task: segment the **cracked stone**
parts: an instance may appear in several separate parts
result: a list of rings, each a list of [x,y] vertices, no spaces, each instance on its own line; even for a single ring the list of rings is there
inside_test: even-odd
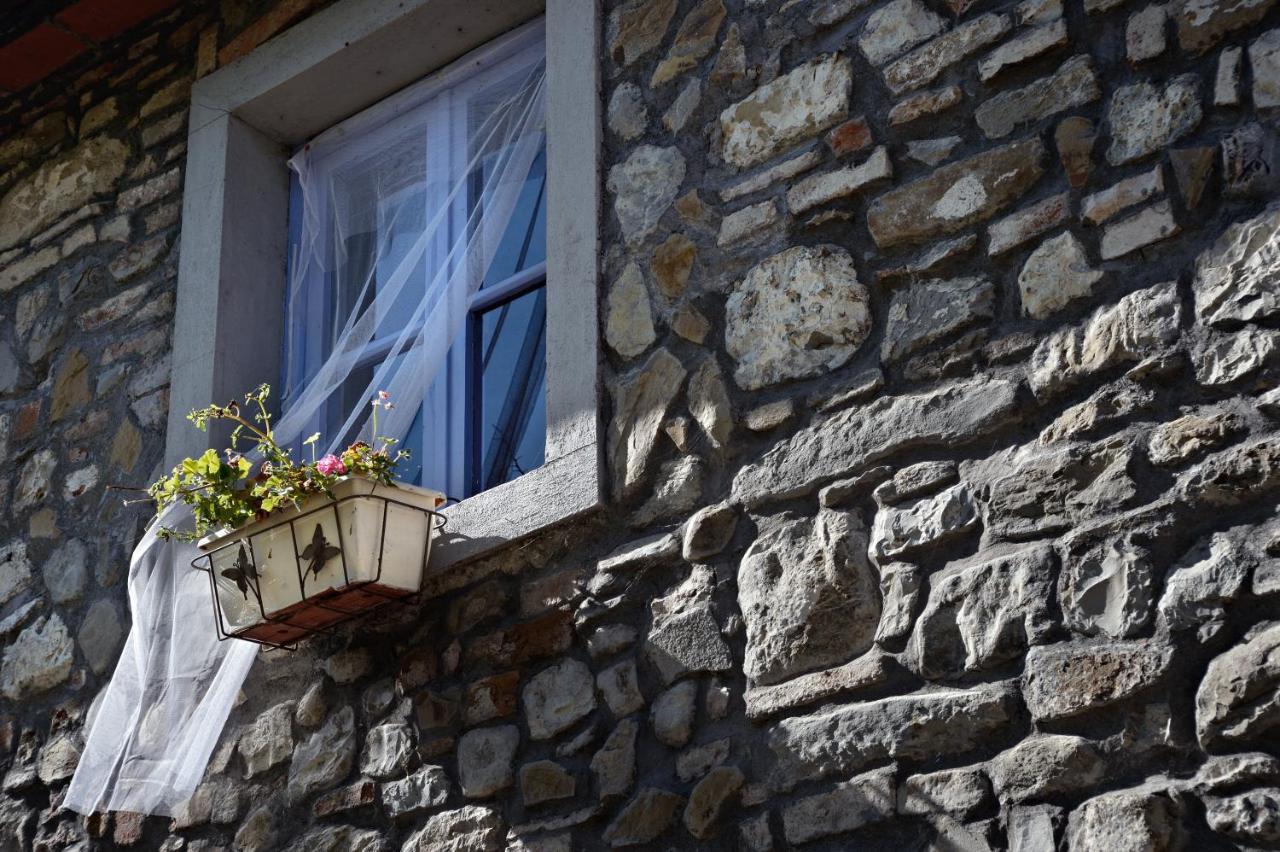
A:
[[[1078,300],[1087,298],[1104,275],[1103,271],[1091,267],[1080,242],[1070,231],[1043,242],[1033,251],[1023,266],[1018,278],[1019,291],[1024,312],[1033,319],[1045,319]]]
[[[887,363],[897,361],[958,331],[993,316],[995,292],[992,282],[983,276],[946,280],[927,280],[915,282],[894,292],[887,312],[885,336],[881,348],[881,359]]]
[[[1199,79],[1194,73],[1172,78],[1161,90],[1147,81],[1117,88],[1106,111],[1112,142],[1107,154],[1110,165],[1120,165],[1146,156],[1164,148],[1197,127],[1202,117]]]
[[[1235,223],[1225,230],[1212,246],[1201,253],[1197,259],[1192,287],[1198,316],[1211,325],[1230,328],[1241,322],[1260,322],[1280,315],[1280,293],[1273,284],[1280,273],[1280,205],[1274,205],[1265,212],[1248,220]]]
[[[976,122],[989,139],[1004,138],[1018,127],[1097,100],[1102,95],[1090,56],[1084,55],[1067,60],[1052,75],[1037,80],[1022,88],[1003,92],[987,100],[976,109],[974,116]]]
[[[614,196],[614,209],[627,242],[633,245],[643,242],[653,231],[662,216],[672,204],[685,177],[686,161],[676,147],[661,148],[650,145],[642,145],[634,148],[626,160],[613,166],[608,175],[607,188]]]

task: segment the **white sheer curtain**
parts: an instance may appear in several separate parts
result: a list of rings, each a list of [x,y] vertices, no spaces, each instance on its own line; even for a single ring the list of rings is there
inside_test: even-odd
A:
[[[396,438],[406,434],[466,315],[469,300],[481,284],[509,222],[532,163],[544,145],[544,38],[539,21],[468,55],[440,73],[317,137],[290,162],[301,183],[304,219],[289,281],[290,335],[320,336],[324,351],[319,366],[287,389],[286,408],[275,430],[282,444],[295,444],[319,423],[336,424],[324,437],[336,452],[357,435],[368,437],[369,399],[387,389],[397,405],[379,419],[379,433]],[[259,646],[239,640],[217,641],[207,575],[192,569],[195,545],[156,538],[153,524],[133,553],[127,587],[134,623],[116,669],[87,724],[85,748],[63,805],[81,813],[112,811],[171,814],[188,799],[200,781]],[[346,293],[345,309],[318,328],[303,311],[308,289],[319,286]],[[413,116],[446,114],[431,106],[464,93],[477,106],[448,113],[465,118],[437,133]],[[359,264],[349,257],[351,229],[372,223]],[[174,508],[160,520],[170,527],[190,520],[184,509]],[[285,350],[301,351],[295,338]]]

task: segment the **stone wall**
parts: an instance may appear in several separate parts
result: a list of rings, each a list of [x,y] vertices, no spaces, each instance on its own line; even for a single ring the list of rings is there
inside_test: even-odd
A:
[[[1280,623],[1273,620],[1280,586],[1280,213],[1275,119],[1280,101],[1280,15],[1271,0],[928,2],[924,0],[632,0],[608,5],[604,58],[608,218],[602,240],[610,498],[603,512],[432,580],[420,609],[259,661],[199,792],[178,819],[59,814],[85,708],[102,683],[126,617],[119,588],[138,513],[123,522],[104,482],[142,479],[158,460],[181,156],[182,94],[206,24],[177,15],[125,49],[150,58],[96,132],[76,87],[64,87],[0,147],[18,167],[0,191],[3,418],[9,543],[0,573],[5,774],[0,823],[43,850],[79,841],[174,850],[699,848],[1178,849],[1280,848]],[[83,82],[89,105],[106,102],[112,78]]]

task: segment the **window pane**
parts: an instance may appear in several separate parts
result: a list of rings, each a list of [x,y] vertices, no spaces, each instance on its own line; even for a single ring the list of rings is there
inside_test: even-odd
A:
[[[483,490],[510,480],[543,464],[546,427],[545,398],[545,287],[538,288],[485,312],[479,316],[478,346],[474,353],[480,378],[478,393],[478,470],[472,478],[474,490]]]
[[[546,242],[545,165],[546,155],[545,146],[534,161],[507,228],[481,288],[488,288],[501,283],[515,274],[545,261],[546,257]]]

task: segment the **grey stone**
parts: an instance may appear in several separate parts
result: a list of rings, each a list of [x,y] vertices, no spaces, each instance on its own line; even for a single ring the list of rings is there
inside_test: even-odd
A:
[[[1153,686],[1164,678],[1172,660],[1171,649],[1149,642],[1112,642],[1086,645],[1069,644],[1032,648],[1026,658],[1023,677],[1024,700],[1033,718],[1039,721],[1065,719],[1118,702]]]
[[[1024,313],[1035,319],[1044,319],[1058,312],[1073,302],[1088,297],[1105,273],[1090,266],[1080,241],[1069,231],[1042,243],[1029,257],[1019,274],[1018,283]]]
[[[355,682],[367,674],[372,666],[372,661],[367,649],[350,649],[334,654],[325,661],[324,670],[335,683],[342,685]]]
[[[287,848],[288,852],[387,852],[390,842],[376,829],[363,829],[343,825],[341,826],[321,827],[310,830]]]
[[[736,361],[735,379],[740,387],[751,390],[821,373],[846,364],[870,334],[869,293],[859,281],[848,251],[832,246],[790,248],[755,265],[734,288],[726,304],[725,348]]]
[[[611,95],[607,108],[607,122],[611,131],[624,141],[629,141],[643,134],[648,124],[648,113],[640,88],[633,83],[627,82],[618,86]]]
[[[398,777],[404,774],[413,759],[415,740],[414,731],[411,725],[401,722],[389,722],[371,728],[366,737],[360,761],[360,770],[363,775],[378,779],[385,779]]]
[[[797,142],[822,132],[847,117],[852,87],[852,63],[846,58],[833,53],[818,57],[762,86],[743,100],[726,108],[720,115],[724,159],[731,165],[741,169],[764,162]]]
[[[1081,217],[1089,224],[1100,224],[1110,219],[1123,210],[1133,207],[1158,195],[1164,193],[1165,189],[1162,166],[1158,165],[1150,171],[1120,181],[1108,188],[1090,195],[1083,199],[1081,205]]]
[[[7,395],[16,393],[23,385],[23,373],[22,366],[8,343],[0,343],[0,395]]]
[[[1020,125],[1037,122],[1045,118],[1096,100],[1102,95],[1090,56],[1082,55],[1065,61],[1053,74],[1035,81],[1024,87],[1000,93],[981,104],[975,112],[975,120],[989,139],[1004,138]]]
[[[457,747],[459,787],[467,798],[486,798],[511,786],[514,781],[514,761],[520,738],[519,729],[513,725],[474,729],[460,736]]]
[[[355,762],[357,746],[354,727],[354,713],[351,707],[346,706],[331,715],[322,727],[296,747],[289,770],[288,789],[291,802],[300,802],[315,793],[335,786],[347,776]]]
[[[701,101],[702,95],[702,81],[695,77],[688,80],[681,90],[677,97],[662,118],[663,125],[672,133],[680,133],[693,115]]]
[[[988,256],[995,256],[1008,251],[1036,237],[1065,223],[1071,214],[1071,197],[1069,193],[1061,193],[1029,205],[991,224],[988,229]]]
[[[696,838],[705,840],[715,836],[718,823],[734,797],[746,782],[742,771],[734,767],[721,766],[710,771],[693,789],[683,815],[683,821],[688,831]]]
[[[883,643],[899,639],[911,630],[920,592],[923,573],[918,566],[908,563],[889,563],[880,566],[880,584],[882,612],[875,636],[876,643]]]
[[[1280,779],[1280,760],[1261,752],[1221,756],[1210,756],[1196,773],[1193,784],[1197,792],[1210,792],[1221,793],[1247,786],[1260,786],[1273,783]]]
[[[945,27],[945,21],[918,0],[895,0],[877,9],[868,17],[858,38],[859,48],[868,61],[877,66],[882,65],[902,54],[907,50],[940,33]]]
[[[41,749],[37,766],[37,775],[41,782],[47,786],[69,779],[74,773],[81,757],[81,749],[74,735],[62,734],[55,737]]]
[[[0,838],[5,838],[4,852],[22,852],[28,848],[38,811],[29,807],[23,801],[5,796],[0,798]]]
[[[447,772],[440,766],[426,766],[400,780],[384,783],[381,788],[381,798],[388,815],[394,819],[416,817],[432,809],[442,806],[447,802],[452,786]]]
[[[1280,622],[1257,626],[1241,643],[1214,658],[1210,663],[1196,693],[1196,728],[1200,743],[1207,749],[1217,750],[1268,741],[1280,723]]]
[[[736,210],[723,217],[717,237],[717,246],[724,247],[759,243],[770,235],[772,228],[778,221],[779,213],[776,201],[771,199]]]
[[[1066,624],[1080,634],[1124,638],[1136,635],[1149,621],[1153,611],[1154,582],[1150,551],[1130,535],[1112,538],[1081,553],[1072,553],[1065,556],[1058,586],[1059,599]]]
[[[1169,346],[1179,335],[1180,303],[1175,282],[1169,282],[1128,294],[1113,305],[1100,308],[1082,324],[1055,332],[1040,342],[1033,354],[1028,379],[1038,397],[1054,394],[1077,383],[1081,379],[1123,363],[1141,360]]]
[[[308,728],[314,728],[322,722],[328,709],[325,683],[323,678],[312,684],[298,701],[294,719],[298,725]]]
[[[569,659],[556,664],[540,672],[529,680],[523,691],[523,700],[530,736],[536,740],[545,740],[566,730],[595,709],[596,702],[592,675],[586,665],[577,660]]]
[[[935,495],[920,499],[910,504],[882,507],[875,516],[869,541],[870,553],[878,565],[913,555],[966,534],[980,524],[978,505],[968,484],[958,483]]]
[[[625,625],[606,625],[595,630],[587,639],[588,650],[594,659],[617,653],[632,645],[636,639],[637,633],[635,628]]]
[[[898,812],[907,815],[921,815],[944,814],[959,818],[967,818],[985,807],[992,799],[991,784],[981,769],[974,767],[964,767],[908,777],[899,787],[897,803]]]
[[[683,752],[677,757],[676,766],[677,777],[683,782],[687,783],[703,777],[712,769],[724,763],[728,758],[731,748],[731,740],[727,737],[699,746],[693,746]]]
[[[1175,805],[1167,795],[1138,788],[1107,793],[1088,800],[1070,814],[1067,829],[1067,848],[1072,852],[1098,849],[1153,850],[1174,848],[1179,834],[1179,817]]]
[[[678,359],[665,349],[660,348],[636,371],[621,379],[613,390],[614,416],[608,431],[609,456],[612,460],[615,487],[623,496],[630,496],[639,489],[649,465],[649,460],[668,408],[682,387],[686,372]]]
[[[874,183],[892,178],[893,171],[887,148],[879,146],[861,163],[825,171],[795,182],[787,192],[787,205],[793,215],[804,213],[814,208],[861,192]]]
[[[1238,127],[1221,138],[1220,145],[1224,196],[1231,198],[1273,198],[1280,184],[1280,149],[1275,131],[1254,121]]]
[[[234,847],[237,852],[267,852],[279,848],[282,827],[278,815],[281,807],[278,803],[272,802],[261,806],[250,813],[240,825],[234,836]]]
[[[947,567],[932,577],[928,603],[917,621],[907,652],[908,666],[925,678],[951,678],[990,667],[1023,654],[1028,647],[1044,642],[1055,624],[1050,608],[1053,565],[1052,549],[1042,545],[995,553],[987,552]]]
[[[520,787],[523,804],[528,807],[551,801],[572,797],[575,793],[576,783],[574,777],[560,765],[551,760],[541,760],[522,766],[520,772]]]
[[[32,567],[27,555],[27,543],[20,539],[16,539],[0,548],[0,605],[3,605],[29,586],[32,578]]]
[[[950,448],[974,441],[1007,424],[1017,409],[1017,385],[1011,381],[982,378],[942,386],[925,392],[878,399],[864,406],[841,411],[821,419],[771,448],[759,461],[744,466],[735,477],[732,492],[734,502],[751,506],[808,493],[824,482],[840,478],[902,450],[944,446]]]
[[[659,617],[655,614],[654,622],[645,643],[645,652],[651,663],[657,668],[665,683],[670,683],[688,673],[726,671],[732,667],[732,658],[716,621],[707,604],[688,606],[679,611]]]
[[[1241,322],[1257,322],[1280,316],[1280,293],[1274,285],[1275,277],[1280,274],[1280,204],[1255,217],[1232,225],[1207,249],[1197,257],[1192,287],[1198,316],[1208,324],[1228,328]]]
[[[640,845],[653,842],[669,828],[684,801],[683,797],[670,792],[651,787],[642,789],[625,807],[603,833],[603,839],[613,847]]]
[[[477,805],[468,805],[461,808],[442,812],[430,817],[420,829],[410,836],[401,848],[401,852],[496,852],[503,847],[503,832],[505,825],[500,813],[494,808]]]
[[[733,415],[730,400],[718,365],[713,358],[707,358],[691,376],[687,392],[689,410],[704,432],[713,448],[722,449],[727,445],[733,426]]]
[[[1206,820],[1212,829],[1227,836],[1251,845],[1256,844],[1264,848],[1273,846],[1280,841],[1280,787],[1273,786],[1221,798],[1212,798],[1206,801]]]
[[[13,496],[12,507],[16,512],[41,505],[49,495],[51,490],[51,477],[57,465],[57,456],[50,450],[42,450],[35,453],[23,464]]]
[[[868,539],[864,523],[857,514],[823,509],[816,519],[790,520],[762,525],[761,534],[744,555],[738,574],[738,600],[747,631],[744,672],[758,684],[774,683],[813,669],[849,660],[870,648],[879,614],[875,573],[866,556]],[[814,629],[817,618],[824,624],[821,630]]]
[[[989,218],[1021,197],[1043,174],[1044,147],[1038,137],[1012,143],[939,168],[928,176],[892,190],[876,199],[867,212],[867,225],[878,246],[883,249],[909,242],[916,242],[955,232],[975,223]]]
[[[1208,542],[1194,549],[1175,565],[1165,579],[1165,589],[1157,607],[1166,624],[1174,631],[1196,629],[1201,641],[1209,639],[1225,626],[1229,604],[1245,591],[1251,572],[1257,560],[1235,536],[1222,532],[1213,534]],[[1244,528],[1246,537],[1252,533],[1252,529]]]
[[[7,249],[35,235],[64,214],[77,209],[96,196],[110,191],[124,172],[129,156],[128,144],[103,134],[88,139],[61,156],[46,160],[15,184],[0,200],[0,250]]]
[[[653,323],[649,294],[639,267],[634,263],[628,263],[619,277],[612,283],[607,296],[605,308],[605,338],[612,349],[624,358],[633,358],[645,351],[656,339]]]
[[[608,707],[615,717],[620,718],[644,708],[645,700],[640,690],[634,660],[624,660],[602,671],[596,677],[596,684]]]
[[[1003,800],[1020,802],[1088,789],[1102,780],[1106,767],[1092,743],[1077,736],[1034,734],[1014,747],[999,754],[988,763],[988,770],[995,793]]]
[[[1113,165],[1120,165],[1146,156],[1165,147],[1188,133],[1200,124],[1202,114],[1199,78],[1192,73],[1171,78],[1162,89],[1148,82],[1141,82],[1118,88],[1112,96],[1107,112],[1112,141],[1107,153],[1108,162]]]
[[[769,823],[769,814],[765,812],[745,820],[739,824],[739,840],[741,847],[749,852],[770,852],[774,849],[772,833]]]
[[[1065,821],[1063,809],[1050,805],[1038,805],[1030,806],[1020,805],[1009,808],[1007,839],[1009,852],[1044,852],[1057,849],[1056,835]]]
[[[245,763],[245,777],[250,778],[263,773],[289,759],[293,751],[292,720],[295,702],[287,701],[278,704],[265,711],[241,733],[238,742],[238,749]]]
[[[892,92],[897,94],[929,84],[948,68],[968,56],[997,41],[1008,33],[1012,25],[1010,17],[1002,14],[986,14],[960,24],[949,31],[918,47],[884,68],[883,72],[886,83]]]
[[[692,734],[693,724],[696,708],[698,685],[696,681],[688,680],[675,685],[659,695],[653,704],[651,719],[655,735],[662,743],[673,748],[681,748],[688,742]]]
[[[896,361],[960,330],[993,316],[995,291],[991,281],[983,276],[947,280],[929,280],[916,282],[894,292],[888,309],[885,335],[881,348],[881,357],[886,362]]]
[[[607,181],[607,188],[614,196],[614,209],[627,242],[633,245],[643,242],[653,231],[658,221],[674,201],[685,176],[686,162],[679,150],[674,147],[661,148],[650,145],[642,145],[633,149],[627,159],[611,167]]]
[[[829,791],[804,797],[783,808],[782,813],[784,835],[789,844],[797,844],[847,831],[892,818],[895,811],[896,795],[892,769],[881,770],[838,783]]]
[[[1253,104],[1256,109],[1269,109],[1280,106],[1280,30],[1272,30],[1251,41],[1248,50],[1253,79]]]
[[[1184,50],[1194,53],[1203,53],[1220,42],[1226,34],[1259,23],[1274,4],[1274,0],[1242,0],[1238,2],[1224,3],[1213,0],[1180,0],[1172,5],[1180,45]]]
[[[1237,46],[1224,49],[1219,55],[1217,67],[1214,80],[1213,101],[1214,106],[1236,106],[1239,102],[1239,90],[1241,79],[1241,68],[1243,57],[1243,49]]]
[[[1174,466],[1221,446],[1227,442],[1240,431],[1241,425],[1236,417],[1227,412],[1209,409],[1187,414],[1160,425],[1151,432],[1147,447],[1147,454],[1152,463],[1161,466]]]
[[[682,74],[695,68],[699,60],[707,56],[716,45],[718,32],[726,14],[722,0],[703,0],[689,11],[680,24],[667,55],[654,71],[649,85],[655,89]]]
[[[729,503],[720,503],[699,510],[693,514],[685,524],[682,531],[682,555],[685,560],[692,562],[704,560],[721,552],[732,538],[737,524],[737,512]]]
[[[1269,437],[1264,437],[1210,456],[1190,472],[1179,487],[1181,491],[1193,505],[1232,506],[1253,500],[1280,487],[1280,443]]]
[[[58,547],[50,556],[43,566],[42,573],[51,598],[55,603],[64,604],[78,600],[83,593],[88,579],[87,561],[88,553],[84,543],[78,539],[70,539]]]
[[[1158,202],[1127,218],[1107,226],[1103,234],[1100,246],[1100,254],[1103,260],[1112,260],[1143,248],[1179,233],[1180,227],[1174,217],[1169,201]]]
[[[987,82],[1010,68],[1042,55],[1067,43],[1069,39],[1065,21],[1060,18],[1027,29],[1016,37],[1002,44],[991,51],[978,63],[979,77],[983,82]]]
[[[1016,711],[1015,691],[1006,685],[988,685],[969,690],[944,689],[838,706],[810,715],[787,718],[768,728],[766,738],[778,761],[777,783],[785,789],[802,780],[855,772],[868,764],[887,759],[931,759],[941,755],[963,753],[979,746],[1008,725]]]
[[[649,497],[631,517],[629,524],[637,528],[647,526],[659,520],[685,515],[700,504],[704,486],[705,463],[698,456],[683,456],[661,464],[655,477],[653,489]]]
[[[601,749],[591,758],[590,767],[596,779],[596,785],[600,799],[613,799],[624,795],[631,789],[635,775],[635,747],[640,725],[633,719],[624,719],[613,728]]]
[[[33,695],[47,691],[66,681],[70,675],[73,659],[73,645],[61,616],[55,613],[31,624],[5,646],[0,663],[0,693],[12,701],[19,701]]]

